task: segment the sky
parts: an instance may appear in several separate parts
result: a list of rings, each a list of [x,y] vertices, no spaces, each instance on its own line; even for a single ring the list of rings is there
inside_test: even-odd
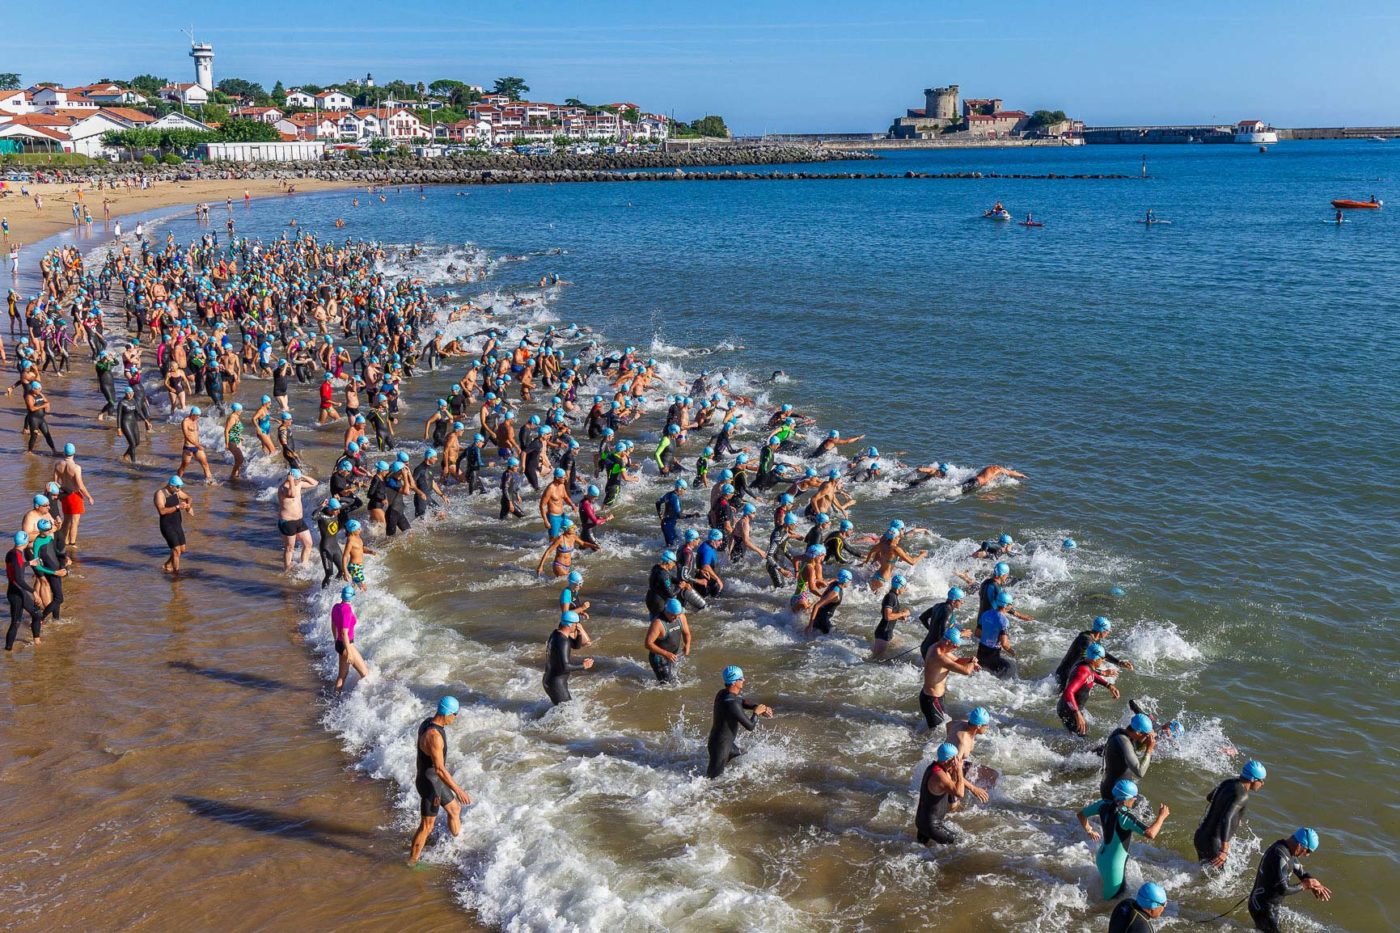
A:
[[[1093,125],[1264,120],[1280,126],[1400,125],[1400,3],[1395,0],[1176,0],[1154,3],[1088,0],[996,0],[992,2],[763,0],[678,3],[665,0],[516,0],[395,3],[340,0],[333,4],[294,4],[257,0],[204,6],[166,0],[64,0],[60,23],[46,4],[14,3],[6,13],[0,41],[0,71],[18,71],[26,85],[42,80],[75,84],[147,73],[182,81],[194,80],[184,27],[215,46],[215,77],[327,85],[372,72],[377,81],[452,78],[489,87],[497,76],[521,75],[535,100],[626,101],[682,119],[720,113],[735,132],[881,132],[907,108],[923,106],[922,88],[957,83],[965,96],[1003,98],[1008,109],[1060,109]]]

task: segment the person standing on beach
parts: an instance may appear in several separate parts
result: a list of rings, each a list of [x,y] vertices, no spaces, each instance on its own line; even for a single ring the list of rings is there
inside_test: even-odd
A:
[[[176,474],[169,478],[166,484],[156,491],[153,498],[159,518],[160,531],[170,551],[170,556],[162,566],[166,573],[178,574],[180,570],[180,559],[186,549],[186,539],[183,527],[183,513],[194,515],[192,500],[181,490],[185,482]]]
[[[94,501],[83,480],[81,466],[76,463],[76,447],[71,443],[66,443],[63,449],[63,459],[55,466],[53,481],[59,484],[63,518],[61,530],[64,551],[76,550],[79,521],[85,510],[85,504],[92,505]]]
[[[10,622],[5,639],[5,651],[12,651],[23,615],[27,612],[30,617],[30,626],[34,647],[41,645],[42,618],[36,602],[34,588],[28,578],[28,567],[27,546],[30,540],[29,534],[21,530],[13,536],[13,547],[4,555],[7,581],[7,599],[10,609]]]
[[[447,769],[445,760],[446,738],[445,727],[454,723],[461,705],[453,696],[444,696],[439,701],[435,715],[423,721],[419,726],[416,747],[416,768],[415,787],[420,797],[420,824],[412,839],[408,865],[416,864],[433,829],[439,807],[447,811],[450,831],[454,837],[461,833],[460,809],[463,804],[471,805],[471,798],[455,781]]]
[[[297,543],[302,544],[302,556],[300,564],[303,568],[310,564],[313,545],[311,534],[304,518],[302,495],[304,490],[314,488],[319,484],[316,480],[303,474],[300,469],[293,468],[278,488],[278,502],[279,510],[278,529],[284,539],[284,572],[291,572],[295,550]]]

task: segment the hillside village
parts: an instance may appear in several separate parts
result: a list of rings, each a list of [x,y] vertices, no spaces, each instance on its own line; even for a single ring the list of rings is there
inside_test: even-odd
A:
[[[45,82],[21,88],[18,75],[0,75],[0,105],[0,153],[73,153],[102,159],[119,155],[118,134],[137,139],[134,130],[187,131],[244,143],[322,144],[294,147],[303,155],[456,145],[483,149],[530,146],[555,147],[613,145],[632,147],[658,144],[673,136],[728,135],[722,119],[711,115],[686,125],[625,100],[593,105],[571,98],[560,104],[523,99],[529,88],[520,77],[499,78],[491,89],[450,79],[415,84],[395,80],[379,86],[371,75],[330,86],[304,85],[284,88],[279,81],[270,92],[238,77],[213,82],[211,45],[192,45],[196,81],[185,83],[143,74],[123,83],[105,79],[93,84],[67,87]]]

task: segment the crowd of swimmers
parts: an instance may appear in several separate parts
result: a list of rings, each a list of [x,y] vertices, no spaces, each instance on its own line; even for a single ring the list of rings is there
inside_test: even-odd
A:
[[[64,578],[77,555],[79,518],[93,503],[73,443],[57,446],[47,421],[51,406],[42,380],[71,376],[75,346],[85,345],[95,376],[98,421],[112,421],[126,460],[136,463],[159,410],[179,425],[180,461],[152,495],[157,525],[169,551],[163,570],[177,576],[187,555],[187,521],[196,517],[186,478],[217,484],[206,438],[214,435],[232,465],[226,481],[241,481],[252,450],[283,462],[275,519],[287,569],[320,561],[322,587],[340,586],[329,623],[339,661],[334,693],[370,671],[354,644],[356,596],[365,589],[370,536],[399,536],[451,496],[498,496],[501,521],[537,514],[543,541],[536,568],[561,582],[557,622],[545,640],[543,691],[553,705],[571,701],[570,678],[592,669],[589,601],[583,598],[583,554],[606,548],[606,525],[624,487],[654,469],[666,488],[655,505],[659,551],[646,576],[643,651],[657,680],[671,683],[693,647],[692,616],[727,598],[727,577],[747,572],[781,592],[805,636],[827,636],[858,577],[882,599],[871,637],[871,662],[891,663],[917,652],[924,673],[916,704],[928,729],[945,733],[919,778],[913,835],[924,845],[956,845],[961,837],[947,816],[988,800],[997,773],[974,759],[977,738],[995,726],[996,713],[981,704],[956,717],[945,707],[951,674],[1022,677],[1011,633],[1034,619],[1017,608],[1010,562],[1018,546],[1008,533],[983,542],[970,557],[993,562],[982,579],[963,572],[941,600],[917,613],[921,642],[898,652],[898,630],[919,608],[904,606],[908,568],[927,555],[905,549],[914,529],[895,519],[877,533],[859,533],[849,515],[862,485],[881,478],[907,489],[940,479],[954,485],[947,463],[908,467],[878,451],[834,430],[813,434],[814,419],[785,404],[768,409],[734,389],[724,372],[703,372],[687,385],[668,384],[656,363],[631,348],[611,352],[579,327],[530,329],[513,339],[480,308],[452,306],[418,282],[389,279],[380,245],[347,240],[336,245],[302,232],[267,242],[206,233],[187,246],[141,238],[118,245],[93,267],[71,246],[44,256],[41,292],[24,302],[9,294],[10,323],[26,450],[43,443],[56,459],[52,481],[35,494],[5,557],[11,618],[5,650],[12,650],[25,617],[38,647],[44,621],[61,619]],[[1181,729],[1132,704],[1132,717],[1103,740],[1100,794],[1076,814],[1096,853],[1104,900],[1117,900],[1108,929],[1141,933],[1166,909],[1162,886],[1147,882],[1127,897],[1126,869],[1132,837],[1155,838],[1171,813],[1164,803],[1150,819],[1137,814],[1156,747]],[[1056,713],[1068,731],[1088,741],[1087,704],[1097,687],[1119,701],[1118,675],[1134,665],[1110,652],[1111,621],[1101,615],[1074,638],[1056,669]],[[455,836],[471,799],[448,769],[446,731],[460,713],[459,700],[444,695],[416,733],[416,783],[422,807],[409,858],[417,861],[443,808]],[[1267,846],[1245,899],[1258,930],[1275,930],[1279,902],[1303,889],[1324,900],[1331,893],[1300,864],[1320,843],[1315,830],[1303,828]],[[737,739],[775,711],[745,694],[746,672],[731,662],[718,673],[704,774],[719,779],[744,751]],[[1194,840],[1197,856],[1208,869],[1224,865],[1248,801],[1265,784],[1265,765],[1252,760],[1212,791]],[[316,394],[317,426],[345,423],[337,455],[308,521],[302,497],[322,484],[303,460],[288,394],[294,381]],[[420,454],[408,453],[401,395],[417,372],[444,368],[461,375],[422,423]],[[968,494],[1023,473],[991,464],[957,485]],[[646,438],[648,401],[665,396],[665,416],[649,454],[627,435]],[[479,316],[482,330],[447,340],[437,322]],[[120,318],[126,335],[109,347],[108,327]]]

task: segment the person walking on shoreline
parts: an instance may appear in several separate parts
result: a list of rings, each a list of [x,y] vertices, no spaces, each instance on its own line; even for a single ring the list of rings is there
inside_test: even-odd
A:
[[[300,469],[292,468],[277,490],[279,511],[278,529],[284,539],[284,572],[291,572],[297,543],[302,545],[301,568],[310,565],[313,546],[312,537],[304,517],[302,495],[304,490],[314,488],[319,484],[316,480],[303,474]]]
[[[412,839],[408,864],[412,866],[417,863],[435,824],[438,808],[445,809],[448,815],[449,830],[455,838],[461,831],[460,811],[463,804],[471,805],[471,798],[455,781],[448,770],[445,761],[446,739],[445,727],[452,724],[457,716],[461,704],[452,696],[443,696],[439,701],[435,715],[423,721],[418,728],[416,747],[416,770],[415,787],[420,797],[420,824]]]
[[[31,537],[23,530],[13,535],[13,547],[5,554],[5,565],[7,581],[7,599],[10,609],[10,622],[5,639],[5,651],[12,651],[23,615],[27,612],[30,617],[30,625],[33,645],[37,647],[41,645],[42,616],[36,602],[34,588],[28,578],[26,549]]]
[[[356,592],[353,586],[342,587],[340,601],[332,607],[330,624],[335,650],[338,656],[338,671],[334,690],[337,697],[342,693],[351,667],[357,672],[362,680],[368,676],[368,668],[354,644],[354,632],[357,620],[352,601]]]
[[[180,559],[186,549],[186,539],[183,527],[183,514],[194,515],[192,500],[181,490],[185,483],[177,474],[169,478],[166,484],[155,492],[153,499],[159,518],[160,531],[170,551],[170,556],[161,568],[167,573],[178,574],[180,570]]]
[[[59,484],[63,518],[61,531],[64,552],[76,550],[79,521],[86,507],[95,503],[83,480],[82,468],[76,461],[76,447],[71,443],[66,443],[63,449],[63,458],[55,467],[53,480]]]

